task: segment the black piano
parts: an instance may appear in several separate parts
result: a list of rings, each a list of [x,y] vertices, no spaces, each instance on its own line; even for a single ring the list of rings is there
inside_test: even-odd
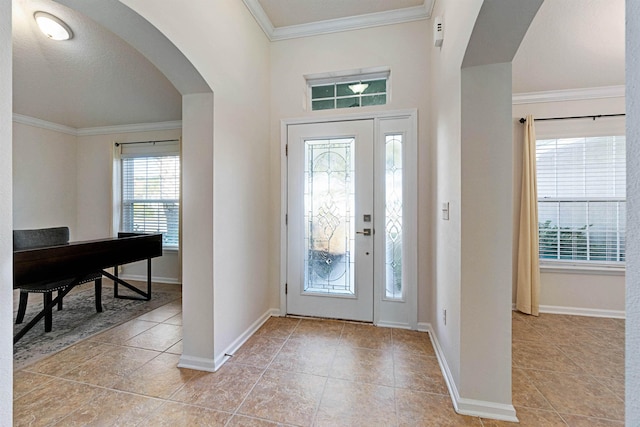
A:
[[[71,242],[67,244],[14,251],[13,262],[13,285],[15,289],[23,285],[40,281],[52,281],[66,279],[72,279],[70,285],[61,292],[50,304],[52,308],[88,274],[99,271],[105,276],[114,281],[114,296],[118,298],[151,300],[151,258],[162,256],[162,234],[119,233],[117,237],[86,241]],[[147,259],[147,287],[146,292],[128,283],[117,276],[117,266],[143,260]],[[46,307],[29,322],[14,338],[14,344],[45,315]],[[118,285],[122,285],[140,296],[119,295],[118,290]],[[114,274],[104,271],[114,266]]]

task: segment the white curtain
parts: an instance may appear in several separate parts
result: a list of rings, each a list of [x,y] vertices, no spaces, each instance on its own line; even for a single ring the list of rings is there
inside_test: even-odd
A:
[[[517,277],[516,307],[519,311],[537,316],[539,312],[540,279],[539,260],[538,213],[536,175],[536,140],[533,116],[529,115],[526,119],[525,125],[522,168],[522,176],[518,254]]]

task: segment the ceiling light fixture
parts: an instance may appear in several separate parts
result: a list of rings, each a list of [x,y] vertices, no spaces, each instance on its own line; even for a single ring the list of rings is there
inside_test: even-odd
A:
[[[361,94],[368,88],[369,84],[357,83],[358,84],[353,84],[348,86],[351,91],[356,94]]]
[[[50,39],[59,41],[68,40],[73,37],[73,33],[68,25],[60,19],[55,16],[45,12],[39,11],[34,13],[34,17],[41,31]]]

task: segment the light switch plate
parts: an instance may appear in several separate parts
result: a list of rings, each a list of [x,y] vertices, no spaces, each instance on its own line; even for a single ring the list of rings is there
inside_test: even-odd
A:
[[[442,219],[445,220],[449,220],[449,202],[444,202],[442,205]]]

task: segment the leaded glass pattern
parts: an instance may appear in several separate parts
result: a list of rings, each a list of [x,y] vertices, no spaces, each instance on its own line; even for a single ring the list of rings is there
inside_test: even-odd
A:
[[[355,201],[354,170],[354,138],[345,139],[317,140],[305,141],[304,201],[305,223],[305,246],[307,254],[305,260],[304,292],[346,295],[355,295],[354,266],[353,251],[355,231],[354,205]]]
[[[403,299],[402,269],[402,257],[403,207],[402,180],[403,172],[402,165],[403,135],[399,134],[386,135],[385,142],[385,245],[386,252],[385,257],[385,298],[390,299]]]

